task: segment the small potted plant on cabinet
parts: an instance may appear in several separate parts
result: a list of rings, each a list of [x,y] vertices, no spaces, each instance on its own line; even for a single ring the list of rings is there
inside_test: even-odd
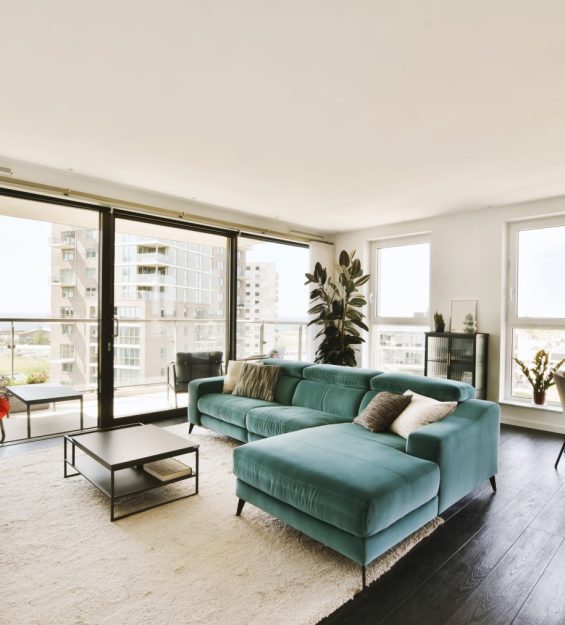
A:
[[[434,314],[434,321],[435,331],[438,332],[444,332],[445,330],[445,322],[444,318],[442,314],[436,311]]]
[[[549,388],[555,384],[554,378],[554,374],[561,366],[565,362],[564,358],[551,368],[549,364],[549,353],[541,348],[534,356],[533,361],[533,366],[529,367],[522,361],[515,356],[514,360],[532,386],[533,390],[533,400],[536,405],[545,405],[546,393]]]

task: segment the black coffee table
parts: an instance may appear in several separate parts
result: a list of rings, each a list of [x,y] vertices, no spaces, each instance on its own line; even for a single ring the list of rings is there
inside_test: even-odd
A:
[[[31,421],[30,410],[32,405],[47,403],[53,403],[63,401],[68,401],[78,399],[80,400],[80,429],[83,429],[83,394],[68,386],[52,384],[44,384],[40,383],[6,387],[8,393],[19,399],[26,405],[27,411],[27,438],[31,438]]]
[[[121,519],[168,503],[198,494],[199,452],[199,445],[191,443],[185,439],[153,425],[145,425],[140,423],[92,432],[64,436],[64,478],[82,475],[110,498],[111,506],[110,521]],[[114,514],[115,503],[118,499],[150,490],[179,481],[195,478],[195,487],[194,492],[118,516]],[[163,481],[144,471],[143,464],[188,453],[195,453],[195,466],[192,474]],[[67,474],[67,466],[71,466],[76,472],[71,474]],[[69,460],[67,446],[68,442],[71,447],[71,457]],[[76,448],[85,453],[76,455]]]

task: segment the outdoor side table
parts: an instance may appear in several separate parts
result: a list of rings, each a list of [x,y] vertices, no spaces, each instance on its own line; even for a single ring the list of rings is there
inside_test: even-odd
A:
[[[60,401],[80,400],[80,429],[83,429],[83,397],[82,393],[68,386],[49,384],[26,384],[28,385],[9,386],[5,387],[9,394],[21,400],[27,406],[27,438],[31,438],[31,406],[36,404],[62,402]]]

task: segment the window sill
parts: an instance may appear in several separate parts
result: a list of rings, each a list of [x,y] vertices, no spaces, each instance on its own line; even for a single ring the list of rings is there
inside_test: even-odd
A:
[[[525,401],[509,400],[500,400],[498,403],[501,405],[505,405],[510,406],[545,412],[559,413],[563,412],[560,406],[556,404],[552,405],[537,405],[532,402]]]

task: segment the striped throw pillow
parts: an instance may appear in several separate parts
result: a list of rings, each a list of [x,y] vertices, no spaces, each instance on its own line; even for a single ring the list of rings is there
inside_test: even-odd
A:
[[[232,394],[234,396],[240,396],[267,401],[274,401],[275,389],[278,379],[280,371],[280,367],[272,365],[260,365],[248,363],[244,363],[238,382]]]

